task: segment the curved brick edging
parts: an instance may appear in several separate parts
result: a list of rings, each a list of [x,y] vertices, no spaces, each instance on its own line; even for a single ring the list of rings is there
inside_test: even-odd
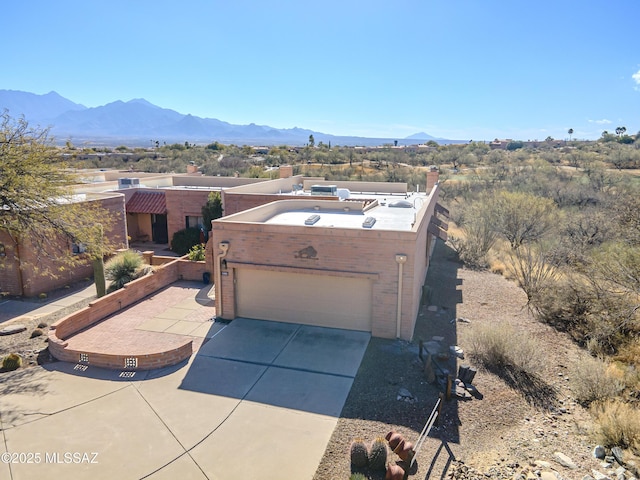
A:
[[[57,360],[100,367],[104,368],[135,371],[156,369],[174,365],[189,358],[193,352],[191,339],[185,339],[184,343],[178,347],[170,350],[133,355],[127,355],[91,352],[68,349],[67,342],[58,338],[55,333],[55,327],[52,327],[48,334],[49,342],[49,351]]]
[[[127,307],[180,279],[194,280],[202,277],[202,272],[206,267],[204,262],[192,262],[182,259],[176,259],[159,266],[153,274],[142,277],[127,284],[121,289],[91,302],[88,306],[65,317],[52,324],[48,333],[49,349],[52,356],[61,361],[91,365],[105,368],[125,370],[148,370],[174,365],[190,357],[193,352],[192,340],[187,338],[177,347],[162,351],[152,351],[134,354],[112,354],[101,352],[69,349],[67,339],[73,335],[92,326],[110,315]],[[116,337],[105,338],[105,342],[118,342]]]

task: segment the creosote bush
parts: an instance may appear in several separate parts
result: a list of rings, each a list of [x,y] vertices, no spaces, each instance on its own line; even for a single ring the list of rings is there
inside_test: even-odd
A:
[[[471,340],[470,354],[483,366],[489,370],[499,370],[508,367],[530,375],[536,374],[540,369],[542,362],[539,354],[540,350],[533,338],[515,330],[511,325],[504,323],[499,324],[483,325],[475,327],[471,334]]]

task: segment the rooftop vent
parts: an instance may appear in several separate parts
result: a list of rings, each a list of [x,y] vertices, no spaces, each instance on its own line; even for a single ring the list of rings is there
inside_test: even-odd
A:
[[[309,216],[305,221],[305,225],[313,225],[319,221],[320,219],[320,215],[316,214]]]
[[[366,217],[362,225],[363,228],[372,228],[373,226],[376,222],[376,218],[374,217],[368,216],[370,217]]]
[[[389,202],[388,206],[391,208],[413,208],[413,204],[410,202],[406,200],[399,200],[397,201]]]

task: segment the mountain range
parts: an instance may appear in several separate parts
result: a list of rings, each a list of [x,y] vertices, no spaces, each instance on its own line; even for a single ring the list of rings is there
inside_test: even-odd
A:
[[[76,144],[109,145],[127,144],[133,146],[147,146],[150,142],[171,143],[210,143],[214,141],[244,145],[305,145],[312,134],[316,143],[322,142],[337,145],[350,145],[373,146],[387,144],[409,145],[434,140],[441,144],[460,142],[453,140],[435,138],[423,132],[402,139],[338,136],[301,128],[281,129],[257,124],[237,125],[211,118],[203,118],[160,107],[142,99],[135,99],[125,102],[118,100],[102,106],[90,108],[67,99],[53,91],[43,95],[11,90],[0,90],[0,111],[7,110],[11,117],[23,116],[30,124],[50,128],[50,133],[59,144],[69,141]]]

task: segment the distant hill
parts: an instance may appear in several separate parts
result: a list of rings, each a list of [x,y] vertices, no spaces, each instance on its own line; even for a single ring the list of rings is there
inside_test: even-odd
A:
[[[438,140],[442,140],[423,132],[421,132],[405,137],[405,140],[422,140],[427,141],[432,140],[436,141]]]
[[[338,136],[296,127],[287,129],[281,129],[256,124],[236,125],[213,118],[203,118],[156,106],[142,98],[125,101],[118,100],[99,107],[88,108],[65,98],[54,92],[43,95],[11,90],[0,90],[0,111],[7,109],[12,117],[23,115],[29,123],[51,128],[51,133],[60,144],[68,139],[77,144],[85,143],[112,145],[124,144],[146,146],[151,142],[172,143],[210,143],[214,141],[244,145],[303,145],[307,143],[310,135],[314,136],[316,144],[320,142],[343,145],[375,146],[394,143],[397,139],[399,145],[415,144],[417,140],[426,141],[433,139],[441,143],[456,143],[456,141],[435,138],[425,133],[419,133],[403,139]]]

